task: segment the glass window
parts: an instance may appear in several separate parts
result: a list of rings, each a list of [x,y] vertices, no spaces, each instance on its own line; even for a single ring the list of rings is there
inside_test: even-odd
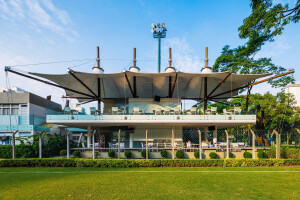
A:
[[[3,104],[3,107],[8,108],[10,107],[10,104]]]
[[[17,104],[12,104],[11,107],[14,108],[19,108],[19,105]]]
[[[19,113],[19,109],[17,108],[12,108],[11,110],[11,114],[14,115],[18,115]]]
[[[10,115],[10,108],[3,108],[3,115]]]

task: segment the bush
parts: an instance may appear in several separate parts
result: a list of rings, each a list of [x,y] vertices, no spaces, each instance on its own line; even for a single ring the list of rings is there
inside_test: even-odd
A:
[[[141,152],[141,156],[144,158],[146,158],[146,150],[142,150]]]
[[[201,157],[200,156],[199,151],[195,151],[194,153],[194,157],[197,158]]]
[[[35,158],[31,159],[0,159],[0,167],[88,167],[111,168],[116,168],[151,167],[264,167],[293,166],[300,166],[300,159],[202,159],[187,159],[183,160],[179,159],[153,159],[149,160],[143,159],[85,159],[82,158],[70,159],[63,158],[59,159],[54,159],[44,158],[42,159]]]
[[[180,159],[184,158],[184,151],[182,150],[178,150],[176,153],[176,157]]]
[[[300,159],[300,149],[292,148],[288,148],[286,151],[286,158],[291,159]]]
[[[72,153],[75,158],[76,156],[76,158],[80,156],[80,152],[78,150],[74,150],[76,151],[72,151],[74,152]]]
[[[168,153],[167,150],[162,150],[160,153],[162,158],[167,158],[168,157]]]
[[[233,153],[231,152],[229,152],[229,158],[234,158],[235,157]]]
[[[66,156],[67,154],[67,150],[61,150],[60,152],[60,156]]]
[[[243,158],[252,158],[252,153],[248,152],[244,152],[243,156],[245,157]]]
[[[114,158],[115,156],[115,151],[111,150],[109,152],[108,150],[108,155],[110,158]]]
[[[212,151],[209,155],[210,158],[213,159],[217,159],[218,156],[217,153],[213,152]]]
[[[262,159],[263,158],[268,158],[268,156],[264,151],[260,150],[259,151],[257,155],[259,156],[257,157]]]
[[[99,152],[97,151],[95,151],[94,156],[95,154],[95,158],[97,158],[99,156]]]
[[[125,153],[125,157],[128,159],[132,158],[131,157],[131,151],[130,150],[126,150]]]

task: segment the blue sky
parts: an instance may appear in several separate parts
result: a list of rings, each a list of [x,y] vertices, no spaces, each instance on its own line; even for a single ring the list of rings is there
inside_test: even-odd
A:
[[[181,71],[192,72],[200,72],[204,61],[204,47],[209,46],[209,64],[213,65],[214,61],[219,55],[223,46],[227,44],[233,47],[245,43],[238,36],[237,30],[244,20],[250,13],[249,0],[243,0],[180,1],[156,0],[147,1],[139,0],[113,1],[95,0],[85,1],[75,0],[71,1],[53,0],[0,0],[0,67],[0,88],[10,86],[17,86],[42,96],[51,94],[56,102],[63,103],[61,98],[63,91],[12,74],[8,74],[8,85],[3,69],[7,65],[18,65],[32,63],[85,59],[94,59],[96,55],[96,46],[100,44],[101,65],[106,72],[119,72],[130,67],[132,63],[132,48],[137,47],[137,64],[143,72],[157,72],[157,40],[153,39],[151,31],[151,23],[165,22],[167,29],[167,38],[162,40],[162,68],[167,66],[167,48],[172,47],[173,51],[174,66]],[[296,69],[295,78],[299,84],[300,79],[299,64],[300,28],[299,23],[288,25],[281,36],[275,38],[275,42],[265,45],[258,56],[272,57],[275,64],[288,68]],[[68,67],[72,67],[88,61],[76,61],[78,62],[61,63],[46,65],[20,66],[15,68],[19,70],[47,73],[65,73]],[[91,62],[74,68],[79,71],[90,72],[95,62]],[[263,93],[267,91],[275,92],[281,90],[271,88],[266,84],[253,91]],[[294,4],[296,0],[283,2]]]

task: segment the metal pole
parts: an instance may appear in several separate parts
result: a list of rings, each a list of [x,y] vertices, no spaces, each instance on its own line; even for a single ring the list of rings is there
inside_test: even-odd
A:
[[[158,34],[158,73],[160,73],[161,65],[161,36],[162,35]]]
[[[93,155],[92,158],[95,159],[95,134],[96,130],[94,130],[92,136],[92,146],[93,144],[92,151]]]
[[[174,127],[172,127],[172,159],[176,158],[175,157],[175,148],[174,150],[175,146],[174,133]]]
[[[202,138],[201,131],[202,130],[198,129],[199,137],[199,159],[202,159]]]
[[[280,135],[275,129],[274,132],[276,135],[276,159],[280,159]]]
[[[67,136],[67,157],[69,160],[70,156],[70,149],[69,140],[69,136],[71,132],[72,131],[68,131]]]
[[[146,130],[146,159],[148,159],[148,137],[147,136],[148,130]]]
[[[16,131],[12,133],[12,159],[15,159],[16,158],[15,143],[15,134],[19,131]]]
[[[256,156],[255,155],[255,150],[256,152],[255,145],[255,135],[254,131],[250,128],[250,124],[249,127],[249,128],[252,134],[252,157],[254,160]]]
[[[118,159],[120,159],[120,134],[121,130],[119,128],[118,137]]]
[[[227,130],[225,130],[226,136],[226,141],[227,139],[226,144],[226,158],[229,159],[229,135]]]

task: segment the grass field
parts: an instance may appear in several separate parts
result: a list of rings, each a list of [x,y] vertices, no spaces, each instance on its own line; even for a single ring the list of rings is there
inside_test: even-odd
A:
[[[286,167],[284,168],[158,168],[114,169],[82,168],[0,168],[0,199],[105,199],[300,199],[300,167]]]

